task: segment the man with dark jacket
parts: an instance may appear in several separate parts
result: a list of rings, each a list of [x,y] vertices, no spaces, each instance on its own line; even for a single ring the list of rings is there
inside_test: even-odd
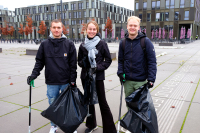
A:
[[[50,26],[51,33],[48,39],[42,42],[38,50],[38,52],[36,56],[36,63],[31,75],[27,78],[27,82],[30,86],[30,82],[35,79],[40,75],[40,72],[43,68],[45,65],[45,81],[47,85],[47,95],[50,105],[59,95],[60,91],[62,91],[69,85],[74,86],[76,81],[77,75],[76,68],[77,70],[77,58],[76,49],[73,42],[69,41],[66,37],[66,36],[62,34],[62,22],[58,20],[53,20],[51,23],[51,28]],[[52,121],[51,124],[51,128],[49,133],[54,133],[57,131],[57,127]]]
[[[120,79],[121,83],[124,82],[125,97],[129,96],[132,93],[137,89],[143,85],[147,83],[148,87],[151,88],[153,87],[156,78],[157,68],[156,57],[154,47],[149,38],[147,38],[145,34],[137,31],[140,29],[140,20],[137,16],[133,16],[128,18],[127,26],[128,34],[125,35],[125,41],[120,42],[119,48],[118,61],[118,71],[117,73]],[[144,48],[142,48],[141,41],[142,38],[144,38]],[[126,131],[126,133],[129,133],[129,131]],[[124,45],[123,47],[123,42],[125,42]]]

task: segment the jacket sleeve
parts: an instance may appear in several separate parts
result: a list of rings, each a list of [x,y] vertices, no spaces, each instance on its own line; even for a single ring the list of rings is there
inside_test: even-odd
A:
[[[83,60],[83,52],[81,48],[82,43],[79,47],[78,56],[78,65],[81,67],[83,67],[82,58]]]
[[[74,43],[70,41],[70,52],[69,50],[70,56],[69,60],[70,74],[70,82],[76,82],[77,74],[76,69],[77,71],[77,56],[76,49]]]
[[[157,66],[156,57],[155,50],[153,45],[149,39],[150,38],[146,38],[145,41],[146,45],[147,63],[148,75],[147,80],[150,81],[155,82],[157,70]]]
[[[122,74],[120,73],[124,73],[123,67],[124,63],[123,64],[124,60],[124,54],[122,46],[122,42],[121,40],[119,44],[118,57],[118,68],[117,75]]]
[[[97,71],[104,71],[105,70],[111,65],[112,61],[109,49],[107,43],[104,43],[103,45],[103,49],[104,55],[103,53],[104,57],[105,60],[99,64],[97,64]]]
[[[40,74],[40,72],[43,68],[45,63],[44,50],[44,46],[42,45],[44,45],[42,42],[39,48],[35,59],[36,61],[34,68],[32,72],[31,76],[34,76],[36,79]]]

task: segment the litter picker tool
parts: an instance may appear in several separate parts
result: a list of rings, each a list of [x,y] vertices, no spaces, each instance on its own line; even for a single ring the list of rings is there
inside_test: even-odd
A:
[[[118,124],[117,133],[119,133],[120,128],[120,124],[121,110],[122,103],[123,91],[123,83],[122,81],[121,87],[121,91],[120,102],[119,111]],[[125,73],[123,76],[125,77]]]
[[[29,133],[31,133],[31,99],[32,87],[36,87],[34,85],[34,81],[33,79],[30,83],[30,87],[29,96]]]

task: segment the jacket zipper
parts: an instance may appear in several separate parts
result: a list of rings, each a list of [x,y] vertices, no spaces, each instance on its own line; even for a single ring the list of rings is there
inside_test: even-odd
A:
[[[131,79],[133,75],[132,70],[132,63],[133,65],[132,58],[132,42],[131,44],[131,74],[130,79]]]

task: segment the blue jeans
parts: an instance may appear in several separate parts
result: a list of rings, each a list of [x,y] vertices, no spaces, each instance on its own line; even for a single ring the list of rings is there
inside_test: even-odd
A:
[[[50,106],[53,102],[53,101],[57,99],[59,95],[69,84],[66,84],[62,85],[47,85],[47,95],[49,104]],[[52,122],[51,122],[51,126],[57,126]]]

